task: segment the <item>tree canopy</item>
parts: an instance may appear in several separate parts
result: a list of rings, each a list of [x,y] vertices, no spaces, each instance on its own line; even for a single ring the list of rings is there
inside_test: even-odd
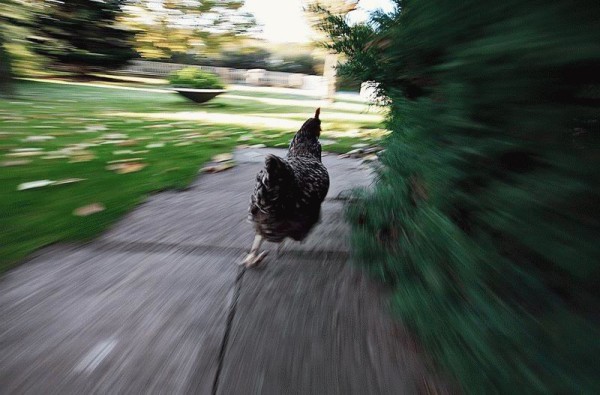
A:
[[[256,29],[256,21],[252,15],[241,10],[244,1],[232,0],[191,0],[183,2],[170,0],[164,0],[151,2],[146,0],[132,0],[125,8],[123,22],[132,28],[136,33],[136,49],[143,57],[161,59],[169,58],[178,53],[190,53],[196,55],[205,55],[217,52],[222,49],[223,44],[233,41]]]
[[[14,93],[13,80],[13,62],[12,55],[9,50],[9,38],[22,35],[22,26],[24,26],[28,17],[27,12],[21,5],[11,0],[5,0],[0,5],[0,96],[9,96]]]
[[[34,51],[52,60],[54,68],[66,68],[77,71],[84,71],[108,68],[116,68],[136,55],[132,47],[133,36],[132,31],[119,23],[118,18],[121,14],[124,0],[89,1],[85,0],[65,0],[60,2],[45,1],[40,9],[36,11],[31,28],[32,33],[30,40]]]

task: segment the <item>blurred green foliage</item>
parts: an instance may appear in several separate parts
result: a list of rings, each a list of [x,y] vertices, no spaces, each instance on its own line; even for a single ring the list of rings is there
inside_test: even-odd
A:
[[[349,209],[355,255],[375,275],[395,287],[394,305],[404,322],[413,329],[436,360],[452,374],[467,393],[600,393],[600,380],[595,363],[600,352],[598,320],[600,241],[600,169],[599,165],[600,131],[600,2],[596,1],[494,1],[397,0],[394,14],[376,14],[368,25],[348,26],[343,17],[329,15],[322,27],[332,36],[331,48],[346,55],[349,61],[340,68],[340,73],[360,80],[378,82],[380,94],[392,110],[388,125],[392,131],[383,160],[385,165],[375,190]]]
[[[339,75],[336,79],[336,91],[360,92],[361,86],[361,81],[346,75]]]
[[[267,49],[252,47],[250,48],[241,48],[234,50],[226,50],[216,59],[212,63],[219,66],[243,69],[266,69],[269,65],[269,59],[271,55]]]
[[[317,71],[319,61],[309,54],[299,54],[295,55],[288,55],[271,61],[271,65],[267,67],[269,70],[292,73],[315,74],[319,74]]]
[[[308,75],[322,74],[322,67],[323,59],[312,55],[313,50],[304,47],[300,45],[295,45],[296,54],[292,54],[273,48],[266,49],[258,46],[246,45],[247,46],[224,50],[217,55],[211,56],[202,56],[186,53],[174,53],[167,61],[175,63],[233,68],[242,69],[261,69],[284,72],[310,74]]]
[[[223,89],[224,85],[218,77],[211,73],[203,71],[201,69],[194,67],[187,67],[174,72],[169,77],[169,83],[176,87],[180,87],[202,89]]]
[[[117,23],[117,19],[122,12],[123,0],[96,1],[80,0],[66,0],[59,2],[45,2],[36,10],[31,23],[31,32],[30,41],[33,49],[36,53],[51,59],[54,68],[80,73],[119,67],[135,56],[133,48],[133,32]]]

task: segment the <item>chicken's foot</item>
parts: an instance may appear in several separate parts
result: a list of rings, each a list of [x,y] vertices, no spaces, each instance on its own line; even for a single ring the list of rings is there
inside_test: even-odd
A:
[[[268,251],[263,251],[257,254],[263,241],[263,237],[257,234],[254,239],[250,253],[246,257],[241,264],[245,265],[248,268],[258,265],[264,258],[267,255]]]

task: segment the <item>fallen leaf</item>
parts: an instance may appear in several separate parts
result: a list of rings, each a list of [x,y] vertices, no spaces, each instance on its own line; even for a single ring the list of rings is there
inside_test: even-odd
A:
[[[85,152],[81,151],[83,152],[79,152],[73,153],[73,154],[69,163],[73,163],[86,162],[90,161],[96,158],[97,157],[93,154],[88,152]]]
[[[111,164],[105,168],[115,172],[118,174],[125,174],[139,171],[145,168],[147,164],[139,162],[126,162],[122,163]]]
[[[136,157],[138,158],[132,158],[122,159],[109,161],[106,163],[110,164],[114,164],[130,162],[138,162],[143,160],[145,158]]]
[[[359,158],[364,152],[364,150],[359,148],[358,148],[347,152],[346,155],[353,158]]]
[[[19,184],[17,188],[19,191],[31,189],[44,187],[49,185],[53,185],[54,181],[48,180],[39,180],[35,181],[29,182]]]
[[[320,142],[323,146],[335,144],[338,141],[326,139],[319,139]]]
[[[104,135],[100,137],[107,140],[120,140],[127,139],[128,136],[126,134],[118,133],[109,133]]]
[[[78,178],[66,178],[68,179],[63,179],[55,181],[52,185],[56,186],[57,185],[62,185],[75,183],[80,182],[85,180],[86,179]]]
[[[95,132],[108,130],[107,129],[105,125],[89,125],[84,129],[88,132]]]
[[[125,140],[118,143],[117,144],[117,145],[122,146],[133,146],[138,144],[137,140],[131,139],[129,140]]]
[[[226,161],[228,162],[224,162],[217,165],[204,167],[201,172],[211,173],[215,173],[224,171],[229,169],[235,166],[235,162],[231,161]]]
[[[143,169],[147,166],[147,164],[135,162],[131,163],[127,163],[123,164],[121,168],[115,171],[119,174],[125,174],[139,171]]]
[[[105,169],[110,171],[114,171],[121,168],[121,164],[110,164],[105,167]]]
[[[217,162],[224,162],[229,161],[233,159],[233,155],[230,153],[222,153],[224,154],[219,154],[214,156],[212,159],[212,161]]]
[[[49,155],[41,157],[41,159],[46,160],[61,159],[65,159],[69,157],[65,155]]]
[[[23,159],[19,160],[9,160],[1,162],[0,161],[0,166],[5,167],[17,166],[24,165],[31,163],[31,160]]]
[[[29,136],[22,140],[22,141],[27,142],[42,142],[54,139],[56,138],[54,136],[38,135],[40,136],[36,135],[34,136]]]
[[[88,216],[92,214],[100,212],[105,210],[105,206],[100,203],[91,203],[93,204],[86,205],[78,208],[73,211],[73,215],[78,216]]]
[[[13,152],[6,154],[6,156],[11,157],[28,157],[44,155],[44,152],[40,151],[27,151],[25,152]]]
[[[222,131],[214,131],[207,134],[209,135],[207,136],[216,138],[221,137],[225,137],[226,135],[226,133]]]
[[[80,147],[71,147],[70,149],[69,147],[70,154],[74,156],[78,156],[89,155],[93,154],[93,152],[85,149],[81,149]]]
[[[144,126],[144,128],[160,128],[171,127],[174,125],[170,124],[154,124],[156,125],[152,125]]]
[[[109,145],[107,144],[114,145],[118,145],[124,141],[126,140],[105,140],[107,141],[103,141],[99,144],[104,145]]]
[[[83,143],[78,143],[70,145],[69,147],[72,148],[80,150],[84,150],[87,148],[99,146],[97,145],[99,144],[82,142]]]
[[[18,153],[19,152],[38,152],[44,150],[41,148],[16,148],[11,151]]]

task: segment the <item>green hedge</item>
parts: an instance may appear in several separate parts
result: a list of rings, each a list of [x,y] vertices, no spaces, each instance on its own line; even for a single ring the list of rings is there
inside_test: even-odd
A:
[[[392,131],[383,160],[386,165],[375,190],[349,209],[355,258],[379,278],[395,286],[394,305],[402,320],[419,335],[430,354],[454,377],[467,393],[544,393],[567,394],[600,393],[600,381],[595,363],[600,353],[598,317],[600,273],[600,125],[600,1],[480,1],[408,0],[398,1],[396,13],[376,16],[370,25],[349,26],[340,17],[330,16],[325,25],[333,41],[332,48],[347,55],[350,60],[339,71],[356,79],[377,81],[392,110],[389,125]]]
[[[215,75],[201,70],[201,69],[194,67],[187,67],[174,72],[169,77],[169,81],[172,86],[179,87],[201,89],[223,89],[224,86],[220,79]]]

